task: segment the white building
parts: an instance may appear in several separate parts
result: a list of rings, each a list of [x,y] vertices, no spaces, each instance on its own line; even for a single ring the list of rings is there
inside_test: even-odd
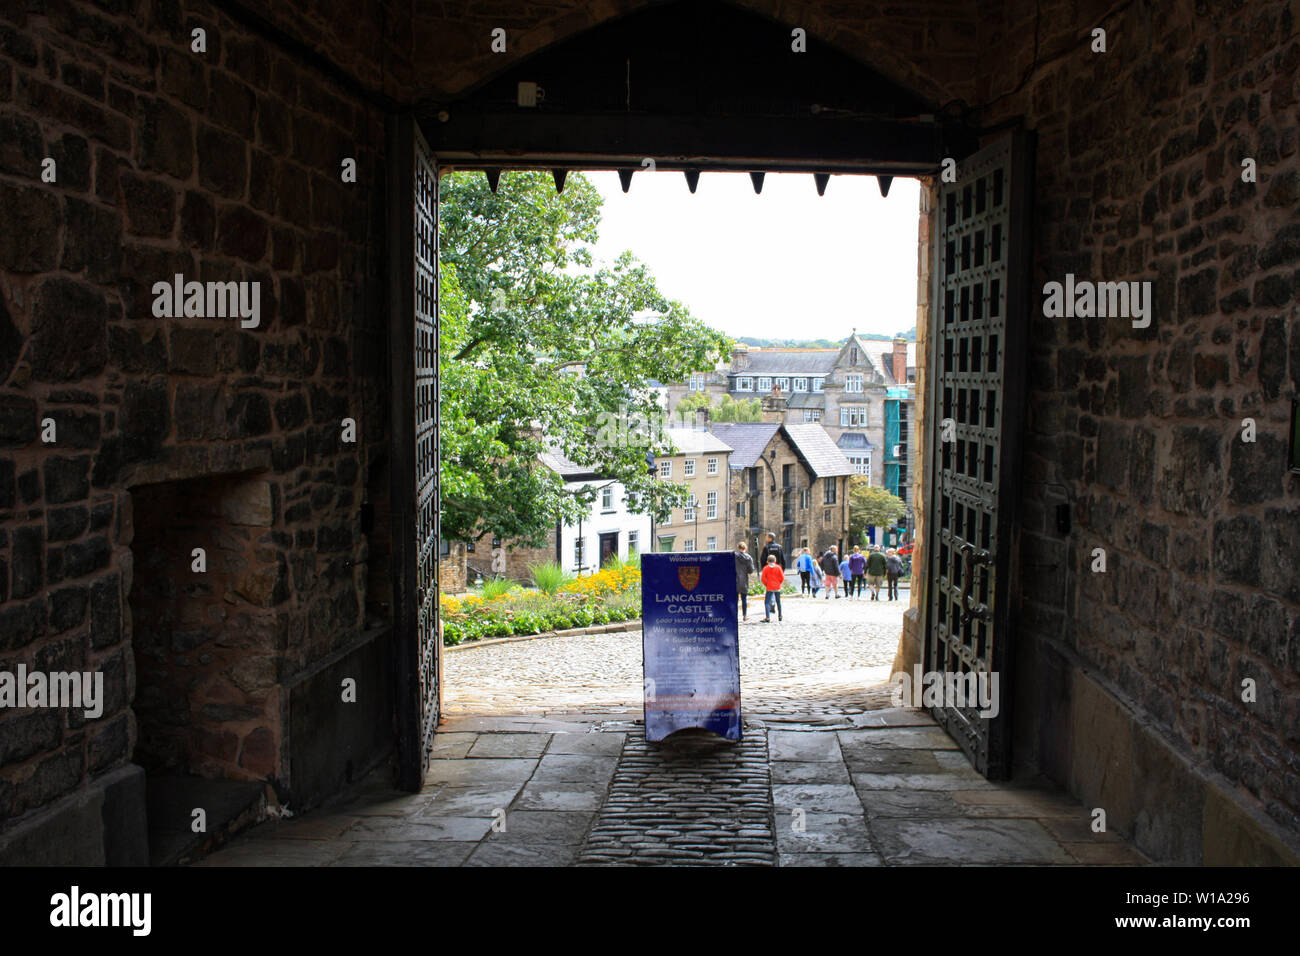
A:
[[[541,455],[543,463],[564,478],[566,490],[574,491],[586,488],[596,488],[596,495],[587,516],[577,522],[559,525],[556,551],[558,561],[566,572],[583,574],[596,572],[612,554],[626,561],[630,553],[640,553],[651,548],[651,519],[649,515],[635,514],[628,510],[625,490],[620,482],[605,479],[591,472],[589,468],[552,453]]]

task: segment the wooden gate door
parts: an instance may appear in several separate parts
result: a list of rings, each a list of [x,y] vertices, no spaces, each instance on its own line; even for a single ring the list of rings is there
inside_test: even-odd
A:
[[[400,787],[414,791],[422,786],[439,714],[441,663],[441,642],[438,624],[439,459],[438,310],[438,167],[413,117],[406,115],[390,121],[388,136],[391,177],[389,182],[392,417],[392,504],[396,686]]]
[[[936,227],[934,317],[931,329],[929,416],[931,420],[926,612],[926,671],[943,675],[945,687],[963,692],[925,703],[982,774],[993,779],[1006,777],[1010,770],[1012,623],[1009,619],[1009,576],[1018,539],[1015,510],[1025,395],[1026,337],[1029,329],[1030,203],[1032,195],[1032,140],[1017,132],[958,162],[956,182],[940,184]],[[981,687],[996,698],[987,707],[966,692]]]

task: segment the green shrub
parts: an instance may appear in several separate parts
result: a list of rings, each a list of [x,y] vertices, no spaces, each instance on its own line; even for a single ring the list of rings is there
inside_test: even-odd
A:
[[[555,562],[545,562],[531,565],[529,569],[536,587],[542,592],[549,595],[553,595],[563,586],[574,580],[574,575],[565,572],[560,565]]]
[[[515,583],[506,579],[498,579],[485,582],[481,590],[481,596],[486,601],[494,600],[504,594],[508,593],[518,587]]]

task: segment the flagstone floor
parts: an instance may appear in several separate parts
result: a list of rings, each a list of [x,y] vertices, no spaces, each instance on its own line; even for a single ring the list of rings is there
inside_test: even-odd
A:
[[[729,743],[702,732],[682,732],[659,744],[645,741],[640,722],[640,633],[542,639],[453,651],[446,654],[446,711],[424,787],[417,795],[395,791],[384,778],[369,780],[304,818],[260,824],[196,866],[483,866],[700,865],[823,866],[1145,864],[1146,859],[1116,834],[1092,832],[1088,810],[1042,781],[989,782],[973,771],[952,740],[922,711],[891,707],[886,681],[898,636],[903,603],[790,600],[781,625],[746,624],[741,631],[743,740]]]

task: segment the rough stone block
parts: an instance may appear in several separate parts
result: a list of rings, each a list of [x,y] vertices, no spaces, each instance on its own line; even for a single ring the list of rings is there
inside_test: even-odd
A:
[[[29,350],[33,379],[44,382],[72,381],[94,375],[103,370],[107,360],[107,306],[102,293],[90,286],[55,275],[42,281],[34,293],[32,311],[32,335]]]
[[[5,209],[5,228],[0,231],[0,269],[25,273],[53,271],[58,260],[58,235],[62,220],[62,213],[58,198],[48,191],[37,186],[16,186],[0,182],[0,208]],[[32,176],[39,168],[39,164],[25,175]]]

